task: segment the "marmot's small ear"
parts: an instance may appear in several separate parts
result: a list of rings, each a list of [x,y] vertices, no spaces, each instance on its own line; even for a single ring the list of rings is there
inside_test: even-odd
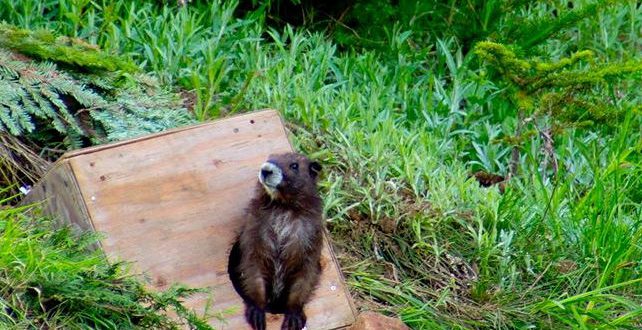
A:
[[[318,162],[314,161],[312,162],[311,162],[309,166],[310,174],[312,177],[316,178],[321,171],[322,169],[322,167]]]

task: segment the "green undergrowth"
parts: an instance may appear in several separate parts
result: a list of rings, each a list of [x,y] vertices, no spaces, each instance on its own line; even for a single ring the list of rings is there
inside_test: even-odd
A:
[[[145,74],[126,57],[109,54],[98,47],[80,39],[61,36],[56,37],[52,32],[44,30],[31,31],[0,23],[0,73],[3,84],[0,96],[0,129],[16,136],[26,135],[40,145],[60,143],[71,149],[133,137],[189,123],[190,119],[179,98],[160,86],[157,80]],[[55,134],[61,135],[62,139],[57,139]]]
[[[133,274],[125,263],[109,264],[102,253],[87,250],[98,238],[94,235],[85,234],[79,237],[68,228],[54,229],[53,224],[49,219],[38,215],[38,208],[34,206],[7,208],[2,200],[0,211],[0,324],[3,329],[180,329],[187,327],[194,329],[210,329],[204,319],[182,305],[184,299],[199,291],[177,285],[160,292],[148,290],[142,276]]]
[[[60,69],[52,62],[39,62],[24,58],[20,54],[0,49],[0,71],[1,83],[0,130],[5,131],[15,136],[24,136],[43,146],[53,146],[73,149],[85,146],[113,141],[159,131],[190,122],[189,116],[175,96],[162,90],[149,78],[147,87],[144,76],[126,83],[130,86],[114,86],[114,77],[109,75],[84,75]]]
[[[179,8],[143,2],[64,2],[54,8],[38,1],[7,2],[0,2],[0,17],[21,27],[48,28],[68,37],[82,38],[110,52],[130,54],[142,69],[153,71],[162,82],[191,90],[198,119],[205,120],[250,109],[277,108],[283,113],[297,149],[323,161],[326,171],[321,184],[325,202],[325,212],[344,273],[360,309],[374,309],[397,315],[414,329],[640,328],[642,252],[639,240],[642,234],[640,155],[642,148],[639,77],[641,10],[635,1],[620,1],[587,17],[588,10],[561,15],[558,10],[591,9],[597,2],[575,0],[573,9],[560,2],[532,2],[507,18],[537,17],[540,23],[557,14],[569,20],[553,32],[544,25],[538,34],[512,34],[478,46],[478,51],[467,52],[456,35],[420,36],[397,25],[384,28],[385,47],[376,51],[357,48],[342,52],[326,35],[288,27],[277,29],[264,27],[260,11],[235,19],[233,2],[194,3]],[[472,174],[481,172],[509,179],[501,186],[481,187]],[[522,24],[523,20],[501,20],[496,24]],[[513,31],[510,26],[497,26],[492,31]]]

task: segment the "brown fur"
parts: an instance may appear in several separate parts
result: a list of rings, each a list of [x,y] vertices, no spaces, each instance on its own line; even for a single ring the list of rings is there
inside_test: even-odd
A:
[[[299,154],[288,153],[269,156],[268,162],[277,166],[282,172],[282,181],[270,195],[259,181],[257,185],[254,198],[247,209],[247,221],[240,235],[238,243],[240,258],[237,271],[240,278],[240,288],[247,304],[246,317],[254,329],[265,329],[264,311],[286,314],[282,329],[300,329],[304,327],[306,318],[302,308],[310,298],[319,280],[321,269],[319,264],[323,238],[322,203],[316,187],[320,165]]]

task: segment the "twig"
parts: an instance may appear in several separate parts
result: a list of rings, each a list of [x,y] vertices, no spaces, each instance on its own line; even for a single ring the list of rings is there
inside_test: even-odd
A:
[[[551,128],[547,128],[547,129],[539,131],[540,135],[544,142],[543,146],[543,150],[545,154],[544,156],[542,172],[542,176],[544,179],[546,168],[547,170],[549,158],[550,159],[552,168],[554,173],[554,177],[557,177],[558,171],[558,161],[555,152],[553,144],[552,132]]]

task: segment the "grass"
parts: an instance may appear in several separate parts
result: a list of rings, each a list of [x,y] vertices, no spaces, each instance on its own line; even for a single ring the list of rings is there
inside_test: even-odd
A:
[[[296,148],[323,161],[327,170],[322,184],[328,225],[338,248],[341,265],[360,306],[397,314],[414,329],[535,328],[640,328],[641,296],[642,223],[640,159],[642,122],[637,112],[642,96],[635,84],[625,79],[594,87],[594,92],[622,111],[610,124],[571,125],[553,136],[554,151],[561,165],[556,175],[544,164],[545,142],[538,134],[520,145],[519,172],[507,182],[504,194],[495,186],[485,189],[469,176],[476,171],[508,175],[512,145],[501,142],[515,131],[519,121],[516,109],[504,100],[504,87],[493,80],[474,54],[459,47],[457,39],[417,36],[399,27],[387,30],[387,50],[340,50],[326,35],[288,27],[281,29],[266,28],[259,13],[240,19],[234,17],[234,2],[190,5],[176,9],[145,2],[62,1],[57,5],[25,0],[18,3],[0,0],[0,18],[29,29],[44,27],[64,35],[83,38],[112,52],[129,54],[143,69],[156,73],[162,82],[194,92],[196,100],[195,114],[203,120],[250,109],[269,107],[279,109],[286,117]],[[591,49],[604,62],[639,59],[642,11],[635,1],[625,1],[544,41],[536,50],[554,60],[581,49]],[[550,15],[547,4],[534,5],[524,15],[536,17]]]

